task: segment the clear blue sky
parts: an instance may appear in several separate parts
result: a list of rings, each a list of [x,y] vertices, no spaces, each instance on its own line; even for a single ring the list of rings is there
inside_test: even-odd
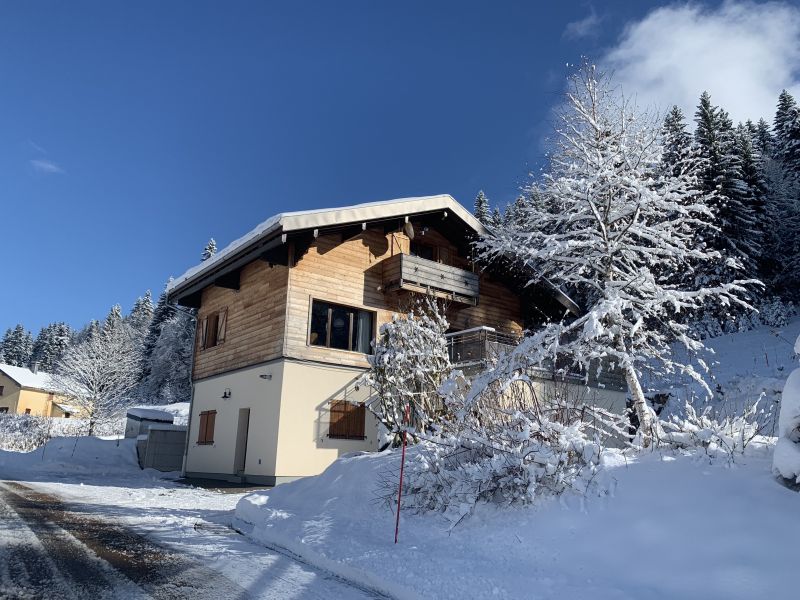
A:
[[[2,232],[0,331],[20,321],[35,334],[47,322],[64,319],[75,327],[104,316],[114,302],[128,310],[136,297],[150,287],[156,297],[167,278],[196,263],[207,238],[214,236],[221,247],[275,212],[448,192],[468,207],[480,187],[499,205],[512,200],[530,169],[539,166],[550,110],[561,92],[567,62],[577,62],[582,54],[596,55],[618,38],[627,20],[640,18],[653,6],[649,3],[515,2],[98,2],[7,1],[0,4],[0,164]]]

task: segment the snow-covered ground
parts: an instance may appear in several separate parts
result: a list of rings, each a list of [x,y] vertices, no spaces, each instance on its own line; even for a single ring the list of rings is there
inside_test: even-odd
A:
[[[385,474],[397,472],[397,462],[391,454],[358,456],[338,461],[322,475],[243,498],[237,509],[238,526],[255,540],[284,547],[332,571],[363,580],[400,598],[581,598],[606,599],[675,598],[738,599],[796,596],[796,547],[800,534],[800,496],[774,481],[769,457],[747,457],[731,468],[692,456],[654,453],[633,461],[615,460],[608,470],[614,481],[612,495],[590,499],[570,498],[536,507],[501,510],[485,505],[454,529],[440,516],[401,513],[399,545],[393,544],[394,520],[392,512],[374,497]]]
[[[244,493],[223,493],[179,485],[173,481],[178,474],[167,475],[153,470],[140,470],[136,461],[135,440],[124,439],[120,441],[81,437],[53,439],[45,447],[29,453],[0,451],[0,480],[21,482],[35,490],[61,497],[72,510],[124,525],[196,560],[204,566],[219,572],[246,590],[249,598],[365,598],[373,595],[281,553],[272,552],[252,543],[229,528],[235,505]],[[0,561],[11,540],[21,535],[18,524],[13,522],[13,527],[5,528],[0,523]]]
[[[759,409],[763,411],[762,420],[765,426],[765,435],[776,435],[777,413],[782,390],[788,374],[798,365],[793,344],[800,334],[800,317],[793,317],[785,327],[775,328],[764,326],[745,332],[725,335],[705,340],[705,344],[711,350],[702,356],[709,368],[707,382],[715,395],[706,401],[707,393],[697,384],[673,381],[648,381],[645,377],[645,385],[653,389],[672,393],[667,412],[680,412],[685,400],[694,398],[694,403],[699,406],[707,401],[715,409],[724,414],[737,414],[746,405],[760,398]],[[676,349],[676,353],[686,352],[681,349]]]
[[[772,443],[754,444],[732,464],[698,453],[659,451],[636,456],[609,449],[604,456],[608,495],[545,500],[534,506],[503,510],[484,504],[456,527],[439,515],[401,512],[399,545],[393,543],[395,516],[382,498],[399,477],[398,453],[366,454],[342,458],[321,475],[244,497],[237,506],[235,526],[267,547],[283,547],[326,569],[356,579],[401,598],[584,598],[603,599],[676,598],[735,599],[796,596],[796,547],[800,534],[800,494],[781,486],[772,473]],[[708,340],[712,387],[720,389],[711,403],[722,412],[735,413],[745,404],[762,397],[762,407],[773,411],[788,374],[797,364],[792,343],[800,333],[800,318],[777,331],[766,327]],[[698,388],[672,388],[674,405]]]

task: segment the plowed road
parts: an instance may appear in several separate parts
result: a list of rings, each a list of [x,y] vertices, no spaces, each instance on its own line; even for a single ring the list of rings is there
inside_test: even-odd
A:
[[[265,561],[265,570],[280,574],[259,578],[258,586],[243,587],[220,572],[204,565],[200,558],[168,548],[123,525],[67,505],[58,498],[14,482],[0,482],[0,599],[74,599],[78,600],[151,598],[158,599],[204,599],[243,600],[249,598],[374,598],[378,596],[289,558],[243,542],[242,560]],[[275,570],[275,563],[288,562]]]

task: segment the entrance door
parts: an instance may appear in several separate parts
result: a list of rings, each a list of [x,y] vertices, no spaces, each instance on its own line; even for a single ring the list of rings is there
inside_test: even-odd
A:
[[[245,466],[250,414],[250,408],[243,408],[239,410],[236,445],[235,452],[234,470],[235,474],[240,474],[244,472]]]

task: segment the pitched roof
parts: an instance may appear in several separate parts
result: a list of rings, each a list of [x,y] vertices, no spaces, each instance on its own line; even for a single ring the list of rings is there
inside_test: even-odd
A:
[[[52,375],[41,371],[35,373],[26,367],[21,367],[0,363],[0,371],[9,377],[22,387],[39,390],[56,392],[58,391],[52,379]]]
[[[344,207],[280,213],[266,220],[245,235],[231,243],[212,257],[189,269],[181,276],[171,281],[167,287],[167,294],[171,295],[174,291],[200,279],[207,273],[235,255],[265,239],[275,237],[280,234],[331,226],[402,217],[415,214],[444,210],[450,211],[459,218],[478,235],[485,235],[488,231],[472,214],[448,194],[431,196],[415,197],[367,203]]]

